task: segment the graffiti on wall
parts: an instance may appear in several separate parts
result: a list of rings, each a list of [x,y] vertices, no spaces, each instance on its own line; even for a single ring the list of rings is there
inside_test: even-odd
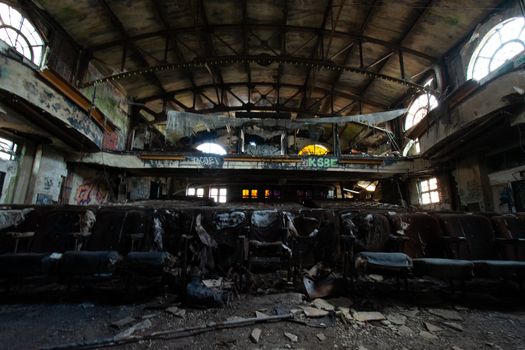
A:
[[[107,201],[109,196],[109,192],[107,188],[100,179],[87,178],[89,179],[84,179],[83,183],[78,187],[76,193],[75,197],[75,201],[77,205],[85,205],[102,204]]]
[[[198,164],[205,168],[222,168],[223,166],[224,160],[222,157],[216,156],[193,156],[188,158],[190,161]]]

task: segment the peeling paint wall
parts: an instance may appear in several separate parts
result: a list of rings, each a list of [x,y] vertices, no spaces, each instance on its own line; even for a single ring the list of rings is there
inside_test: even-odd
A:
[[[34,181],[34,185],[31,198],[31,203],[46,204],[50,204],[53,202],[58,202],[62,183],[67,175],[67,168],[66,163],[62,154],[51,147],[43,147],[41,156],[38,160],[36,176],[32,181]]]
[[[96,122],[92,119],[81,109],[68,99],[39,79],[32,68],[5,56],[0,56],[0,89],[20,97],[48,113],[61,122],[72,127],[85,136],[100,148],[103,141],[103,132]],[[8,48],[0,40],[0,53],[2,53]]]

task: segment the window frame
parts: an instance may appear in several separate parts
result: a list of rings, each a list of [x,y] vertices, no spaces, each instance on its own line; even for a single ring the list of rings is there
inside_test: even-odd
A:
[[[42,34],[38,28],[29,17],[25,15],[22,11],[6,2],[0,1],[0,33],[5,34],[5,39],[0,38],[6,45],[12,48],[29,61],[36,66],[41,67],[43,63],[46,52],[47,44]],[[19,18],[18,28],[15,22],[17,17]],[[5,16],[8,16],[9,21],[4,22]],[[5,13],[1,12],[2,9],[7,9]],[[16,15],[12,17],[12,12],[16,13]],[[14,42],[13,41],[13,32],[15,33]]]
[[[427,116],[429,112],[433,110],[439,106],[439,101],[438,103],[437,97],[429,92],[423,92],[425,93],[418,94],[412,101],[407,109],[407,113],[404,120],[404,126],[403,124],[404,132],[412,128],[420,123]],[[424,113],[416,122],[416,116],[420,111],[424,111]],[[425,105],[419,101],[426,99]],[[408,125],[409,118],[411,118],[411,126]]]
[[[431,178],[427,178],[422,180],[419,180],[417,184],[419,193],[419,203],[422,205],[430,205],[437,204],[441,203],[441,196],[439,186],[439,182],[436,176]],[[428,195],[428,202],[425,201],[425,195]]]
[[[509,18],[497,24],[487,31],[476,47],[471,56],[467,69],[467,79],[470,80],[483,81],[492,76],[506,63],[525,53],[525,16],[518,16]],[[504,47],[513,42],[521,44],[524,48],[519,52],[511,57],[507,57],[502,63],[492,69],[491,66],[495,57]],[[504,38],[502,37],[501,32],[506,26],[515,21],[520,19],[523,21],[521,29],[518,34],[512,37]],[[489,56],[482,56],[481,54],[495,35],[499,37],[499,44],[497,48],[492,50]],[[487,67],[487,73],[480,77],[475,77],[476,68],[479,68],[478,63],[480,59],[488,60]]]

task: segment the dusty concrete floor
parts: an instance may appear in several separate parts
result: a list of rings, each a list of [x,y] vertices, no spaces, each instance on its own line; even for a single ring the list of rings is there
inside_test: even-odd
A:
[[[388,283],[362,283],[359,289],[345,296],[326,300],[338,309],[351,305],[348,318],[340,312],[336,318],[306,319],[301,311],[297,313],[297,319],[314,323],[310,326],[289,322],[279,322],[215,331],[186,338],[162,340],[149,340],[113,347],[117,349],[281,349],[290,348],[316,349],[323,348],[360,349],[525,349],[525,305],[523,295],[516,287],[503,285],[499,283],[477,283],[467,285],[467,296],[450,294],[446,289],[424,281],[412,283],[409,292],[400,292]],[[256,311],[272,314],[302,308],[310,305],[299,293],[288,292],[275,294],[243,295],[235,299],[230,306],[220,309],[193,309],[179,305],[179,309],[185,310],[185,315],[176,316],[166,311],[167,307],[173,305],[170,295],[152,297],[136,303],[116,304],[101,300],[64,296],[35,300],[31,303],[6,300],[0,307],[0,349],[35,349],[111,337],[135,324],[142,322],[147,327],[133,334],[146,334],[157,331],[205,324],[211,321],[222,321],[232,317],[254,317]],[[360,322],[356,320],[359,311],[378,311],[387,318],[383,321]],[[118,329],[112,327],[110,323],[131,316],[136,320]],[[250,333],[255,328],[261,328],[260,341],[256,344],[250,340]],[[295,343],[285,336],[285,331],[298,337]],[[327,338],[322,341],[317,337],[321,333]],[[448,310],[448,314],[443,315],[441,310]]]

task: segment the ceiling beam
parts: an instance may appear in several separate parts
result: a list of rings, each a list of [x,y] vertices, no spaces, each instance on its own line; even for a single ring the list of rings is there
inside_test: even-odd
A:
[[[153,7],[155,16],[159,19],[161,24],[167,31],[171,31],[171,26],[158,0],[150,0],[152,7]],[[171,35],[167,35],[166,38],[167,42],[166,49],[166,55],[169,48],[172,49],[176,57],[177,61],[181,63],[185,61],[184,55],[178,46],[174,33]],[[183,76],[187,79],[195,90],[197,90],[197,86],[196,86],[192,71],[188,68],[182,70]],[[199,95],[199,101],[202,106],[202,101]]]
[[[245,28],[249,30],[255,30],[262,31],[266,30],[277,31],[281,30],[288,33],[297,32],[326,35],[332,35],[335,37],[340,37],[359,40],[390,48],[393,50],[399,50],[406,54],[415,56],[431,62],[436,62],[437,58],[422,52],[406,47],[399,46],[398,44],[371,37],[366,36],[355,33],[345,32],[323,28],[321,30],[317,27],[310,27],[291,25],[253,23],[239,23],[235,24],[209,24],[207,28],[202,25],[197,25],[189,27],[172,28],[168,30],[164,30],[130,36],[127,39],[132,42],[158,37],[165,37],[176,33],[181,34],[198,32],[207,30],[214,33],[223,31],[237,33]],[[122,46],[122,40],[114,40],[108,42],[96,45],[86,48],[86,51],[94,52],[111,48],[117,46]]]
[[[366,16],[359,29],[358,34],[361,38],[363,36],[369,24],[375,13],[378,6],[378,0],[373,0],[368,7]],[[353,49],[355,45],[356,40],[354,40],[351,45],[347,50],[345,57],[344,56],[343,64],[347,65],[354,52]],[[344,71],[339,71],[332,82],[332,91],[335,91],[336,87],[340,80]],[[361,62],[363,61],[362,56],[362,42],[358,42],[359,53]],[[320,109],[326,112],[328,107],[332,107],[327,103]]]
[[[122,23],[112,10],[108,4],[105,0],[98,0],[99,5],[103,8],[104,12],[108,17],[112,25],[117,28],[124,42],[124,48],[123,61],[125,57],[127,51],[126,48],[132,50],[135,55],[136,59],[140,60],[140,65],[144,67],[151,67],[142,53],[138,48],[133,41],[129,40],[128,34]],[[149,72],[144,75],[162,92],[166,92],[162,84],[156,75],[152,72]]]
[[[323,18],[316,41],[312,50],[309,57],[311,59],[315,58],[318,54],[319,48],[323,41],[324,36],[323,35],[322,30],[324,30],[326,26],[327,21],[330,14],[332,12],[333,0],[327,0]],[[307,67],[306,72],[304,83],[303,82],[304,90],[303,97],[301,101],[301,108],[304,108],[306,101],[311,95],[311,91],[308,86],[312,72],[312,67]]]
[[[357,74],[360,74],[396,83],[401,85],[418,89],[431,90],[407,80],[404,80],[398,77],[390,76],[367,69],[363,69],[358,67],[345,66],[336,64],[330,61],[300,57],[286,56],[250,55],[246,56],[238,55],[232,56],[224,56],[195,59],[188,63],[166,64],[147,67],[133,71],[129,71],[115,74],[98,79],[82,84],[82,87],[92,86],[118,80],[146,74],[156,72],[175,70],[187,68],[208,67],[219,65],[229,65],[237,63],[242,63],[246,61],[266,65],[273,63],[289,64],[299,66],[310,66],[317,69],[326,70],[335,70],[333,71],[343,70]]]
[[[188,93],[192,91],[192,87],[188,87],[168,92],[168,93],[160,95],[154,95],[137,99],[137,103],[146,103],[158,100],[169,99],[175,96]],[[364,103],[376,107],[385,109],[387,106],[375,102],[360,98],[357,94],[353,94],[349,92],[335,92],[336,96],[350,100],[359,100]],[[228,91],[235,87],[243,87],[247,85],[246,80],[241,82],[229,82],[224,84],[224,88]],[[276,88],[276,83],[272,82],[255,82],[251,81],[251,86],[272,87]],[[296,89],[302,92],[303,85],[297,84],[283,83],[282,81],[281,87]],[[200,86],[201,90],[211,89],[215,89],[215,84],[209,84]],[[314,87],[316,92],[327,93],[331,90],[318,87]],[[285,104],[290,101],[286,101],[282,104]]]
[[[417,24],[420,22],[431,6],[433,0],[426,0],[421,6],[414,9],[417,13],[414,19],[407,27],[404,31],[399,39],[396,44],[399,46],[401,46],[403,42],[410,34]],[[366,96],[366,94],[375,80],[375,77],[371,76],[367,81],[360,89],[361,91],[360,95],[362,97]],[[377,64],[375,63],[372,65],[376,65],[379,67],[375,70],[380,74],[382,70],[390,60],[392,55],[389,56],[381,60],[381,62]],[[404,70],[402,66],[400,68],[401,75],[404,75]],[[399,54],[400,60],[403,56],[401,51]],[[406,79],[403,77],[401,78],[404,80]],[[400,63],[402,65],[402,59]]]

